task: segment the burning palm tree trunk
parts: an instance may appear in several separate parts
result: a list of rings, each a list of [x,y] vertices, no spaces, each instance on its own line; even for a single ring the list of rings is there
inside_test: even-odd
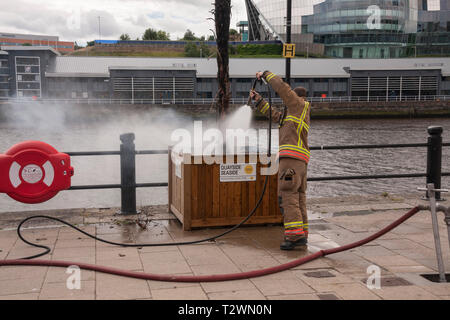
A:
[[[217,111],[218,121],[221,122],[228,111],[230,102],[230,93],[229,70],[229,58],[228,47],[231,11],[231,0],[216,0],[214,12],[214,17],[216,32],[217,53],[218,75]]]

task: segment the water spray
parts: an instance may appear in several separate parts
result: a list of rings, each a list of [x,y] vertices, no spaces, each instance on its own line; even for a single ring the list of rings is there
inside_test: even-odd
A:
[[[21,231],[22,226],[27,222],[34,219],[46,219],[56,221],[68,226],[89,237],[98,241],[109,244],[124,247],[143,247],[166,246],[171,246],[188,245],[214,241],[219,238],[237,229],[247,222],[255,213],[261,204],[267,188],[269,178],[268,174],[265,178],[262,192],[255,206],[248,215],[238,224],[224,232],[218,235],[204,239],[184,242],[161,243],[143,244],[132,244],[118,243],[99,238],[86,232],[67,222],[57,218],[43,215],[29,217],[23,220],[18,226],[17,231],[19,238],[24,242],[32,246],[44,249],[46,251],[35,255],[22,258],[20,261],[29,260],[43,256],[51,252],[51,250],[48,246],[33,243],[27,240],[22,236]],[[269,132],[267,156],[271,160],[271,142],[272,138],[271,133],[272,111],[271,113],[272,103],[271,89],[269,86],[269,102],[270,106],[269,119]],[[256,84],[261,81],[256,79],[253,83],[252,91],[256,88]],[[250,98],[250,104],[251,102],[251,96]],[[270,167],[270,161],[268,165]]]

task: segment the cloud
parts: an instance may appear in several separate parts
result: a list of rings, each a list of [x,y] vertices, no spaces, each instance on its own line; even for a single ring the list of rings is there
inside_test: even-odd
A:
[[[169,32],[173,40],[182,37],[187,29],[191,30],[198,36],[211,34],[210,29],[214,29],[214,22],[207,18],[212,18],[213,0],[167,0],[163,1],[151,0],[41,0],[38,7],[35,0],[17,0],[8,2],[3,1],[0,13],[0,32],[58,35],[62,41],[76,41],[80,44],[99,38],[99,22],[98,18],[100,15],[101,39],[118,39],[122,33],[127,33],[134,39],[141,36],[148,27]],[[231,28],[235,27],[237,21],[246,19],[245,5],[244,0],[234,0],[232,4],[232,15]]]
[[[156,12],[152,12],[146,15],[151,19],[161,19],[165,17],[165,13],[160,11],[154,11]]]

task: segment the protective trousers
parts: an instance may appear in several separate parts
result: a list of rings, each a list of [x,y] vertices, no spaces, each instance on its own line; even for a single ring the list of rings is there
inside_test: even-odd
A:
[[[301,238],[308,237],[308,221],[306,205],[307,173],[307,165],[305,162],[291,158],[280,158],[279,165],[279,181],[278,185],[279,205],[284,218],[284,232],[285,240],[292,241],[296,241]]]

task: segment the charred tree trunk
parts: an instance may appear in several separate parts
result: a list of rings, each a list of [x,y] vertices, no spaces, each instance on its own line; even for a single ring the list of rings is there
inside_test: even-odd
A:
[[[231,0],[216,0],[214,12],[214,17],[216,32],[217,53],[218,75],[217,111],[218,122],[220,123],[228,111],[230,102],[230,93],[229,70],[229,57],[228,46],[230,25],[231,9]]]

